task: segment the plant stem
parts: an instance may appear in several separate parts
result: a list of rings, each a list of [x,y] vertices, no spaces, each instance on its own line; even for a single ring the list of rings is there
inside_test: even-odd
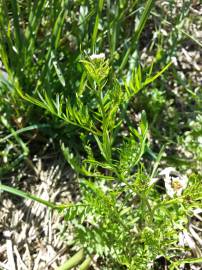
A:
[[[69,270],[75,267],[83,260],[84,256],[84,251],[85,250],[81,249],[79,251],[68,260],[62,265],[55,270]],[[82,269],[85,270],[85,268]]]
[[[82,264],[80,265],[79,270],[85,270],[89,269],[91,262],[91,258],[88,256]]]

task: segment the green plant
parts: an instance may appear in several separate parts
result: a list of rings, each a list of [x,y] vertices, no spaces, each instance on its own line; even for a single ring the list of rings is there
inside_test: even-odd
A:
[[[163,68],[153,76],[155,65],[144,68],[138,62],[138,43],[154,1],[147,1],[144,11],[138,8],[137,25],[131,37],[124,34],[124,30],[120,26],[127,16],[131,17],[138,1],[132,1],[132,8],[127,1],[119,1],[117,5],[112,1],[102,1],[85,3],[77,0],[72,7],[71,1],[50,1],[37,1],[32,3],[29,10],[23,8],[23,1],[2,1],[0,18],[1,34],[1,57],[8,74],[9,82],[3,82],[4,91],[11,89],[12,93],[8,97],[13,99],[15,104],[19,104],[18,115],[24,113],[26,118],[32,119],[33,111],[38,105],[37,115],[42,115],[43,121],[58,123],[69,132],[74,128],[73,133],[80,141],[78,147],[71,143],[62,142],[61,147],[65,158],[76,173],[79,184],[80,200],[66,205],[52,203],[15,189],[1,184],[0,189],[28,199],[33,199],[61,213],[72,229],[75,246],[82,249],[59,269],[70,269],[84,260],[84,252],[89,255],[79,268],[87,270],[92,256],[99,255],[102,261],[103,269],[152,269],[153,263],[159,256],[163,256],[170,264],[171,269],[177,268],[181,263],[179,259],[184,250],[178,246],[180,232],[186,230],[194,209],[201,207],[202,192],[199,179],[195,174],[190,177],[189,184],[182,196],[171,198],[165,193],[159,193],[157,183],[153,182],[162,154],[156,156],[152,151],[149,138],[150,126],[146,117],[153,117],[152,126],[156,123],[167,100],[164,90],[155,88],[148,92],[150,86],[171,64],[165,64],[175,48],[174,35],[170,55],[163,57],[160,44],[154,63],[164,58]],[[20,137],[20,133],[40,127],[39,123],[26,127],[22,126],[15,131],[2,115],[1,122],[10,132],[0,142],[4,143],[11,139],[16,139],[25,159],[29,152],[28,147]],[[130,120],[131,103],[143,89],[143,98],[147,97],[149,102],[143,103],[139,121],[135,123]],[[104,53],[96,54],[105,42],[107,29],[108,46],[104,47],[108,55],[107,60]],[[198,136],[198,124],[194,123],[194,131],[187,133],[187,137]],[[123,53],[120,53],[121,41],[118,37],[120,32],[125,41]],[[108,21],[103,20],[102,13],[107,4],[108,10],[106,14]],[[65,48],[66,41],[73,43],[73,48]],[[154,164],[148,164],[144,161],[151,157]],[[174,120],[168,125],[173,133]],[[68,15],[71,19],[71,29],[68,29]],[[98,31],[101,24],[104,31]],[[3,112],[10,109],[2,107]],[[197,145],[191,144],[195,151]],[[84,53],[80,53],[79,44]],[[15,31],[10,31],[11,25]],[[79,19],[75,14],[79,12]],[[199,258],[193,262],[200,262]],[[19,26],[24,23],[24,28]],[[27,102],[32,105],[27,107]]]
[[[110,69],[109,63],[105,58],[104,54],[90,56],[87,60],[81,60],[84,66],[83,83],[72,104],[70,100],[57,96],[55,101],[46,93],[38,99],[23,93],[19,86],[16,90],[25,99],[49,111],[69,124],[73,124],[82,128],[81,139],[84,151],[82,155],[75,155],[69,147],[62,146],[65,157],[74,170],[78,173],[81,195],[81,201],[67,206],[53,206],[49,203],[47,205],[62,212],[67,222],[72,222],[74,229],[75,243],[85,249],[90,254],[96,254],[110,258],[108,267],[113,267],[113,261],[130,269],[145,269],[158,256],[164,256],[170,261],[175,254],[171,251],[176,248],[178,240],[178,231],[186,228],[188,221],[187,216],[193,207],[200,207],[200,202],[194,195],[196,191],[192,191],[192,201],[188,207],[189,193],[178,198],[170,199],[166,196],[162,199],[161,195],[155,190],[155,185],[151,185],[151,178],[141,161],[142,157],[149,147],[148,138],[148,125],[145,113],[142,113],[141,120],[137,128],[127,123],[127,134],[124,135],[123,126],[125,111],[131,98],[141,89],[160,75],[162,71],[152,77],[148,77],[142,82],[142,72],[139,67],[128,85],[123,86],[114,78],[113,88],[108,86],[107,79]],[[90,99],[85,99],[85,95],[90,96]]]

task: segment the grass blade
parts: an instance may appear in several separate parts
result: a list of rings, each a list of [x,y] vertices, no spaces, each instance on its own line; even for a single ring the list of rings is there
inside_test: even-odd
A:
[[[46,0],[40,0],[35,2],[32,9],[31,10],[29,18],[29,23],[25,31],[25,36],[27,40],[28,46],[28,51],[30,56],[32,56],[34,48],[35,38],[40,24],[43,13],[43,11]]]
[[[1,139],[0,138],[0,143],[7,141],[7,140],[16,135],[19,134],[35,129],[44,128],[49,127],[49,125],[47,124],[43,124],[39,125],[34,125],[19,129],[19,130],[14,131],[14,134],[10,134],[5,137]]]
[[[132,50],[134,50],[136,46],[141,34],[143,30],[150,13],[151,10],[154,3],[154,0],[148,0],[146,4],[143,12],[140,19],[137,29],[134,34],[134,35],[132,39],[132,43],[130,47],[128,49],[125,55],[119,68],[118,72],[121,72],[127,63],[130,53],[131,55]]]
[[[19,55],[21,52],[21,48],[23,47],[22,44],[22,40],[20,32],[19,18],[18,9],[17,1],[15,0],[11,0],[11,5],[13,14],[14,24],[14,29],[16,41],[17,49]]]
[[[171,66],[172,62],[171,62],[169,63],[165,66],[165,67],[152,77],[147,78],[144,83],[143,86],[145,86],[149,84],[155,80],[161,75]]]
[[[181,32],[192,40],[202,48],[202,43],[197,39],[183,30],[180,30]]]
[[[55,270],[68,270],[75,269],[76,266],[83,260],[84,256],[84,250],[82,249],[80,250],[73,256],[67,261],[62,265]]]
[[[12,187],[6,185],[0,184],[0,190],[2,190],[10,193],[21,197],[25,199],[30,199],[38,202],[44,205],[53,209],[57,209],[59,207],[53,203],[40,198],[36,196],[22,191]]]
[[[92,36],[92,40],[91,49],[92,53],[94,52],[96,43],[97,36],[99,23],[100,18],[103,7],[104,2],[103,0],[99,0],[97,13],[95,21],[95,23]]]
[[[87,257],[84,262],[80,265],[79,270],[85,270],[89,269],[91,262],[91,258],[89,257]]]

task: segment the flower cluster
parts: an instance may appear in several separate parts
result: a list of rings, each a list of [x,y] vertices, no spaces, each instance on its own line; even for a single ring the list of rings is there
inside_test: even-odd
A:
[[[103,53],[99,53],[101,54],[93,54],[88,57],[88,60],[81,60],[82,64],[83,63],[87,73],[89,79],[92,83],[95,82],[99,85],[104,85],[104,81],[105,81],[109,73],[109,61],[107,60],[105,60],[105,54]]]
[[[105,54],[103,53],[99,53],[101,54],[93,54],[89,57],[91,61],[96,60],[104,60],[105,58]]]

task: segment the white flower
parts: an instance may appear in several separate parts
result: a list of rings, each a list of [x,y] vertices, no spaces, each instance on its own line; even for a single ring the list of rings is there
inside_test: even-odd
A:
[[[105,59],[105,54],[103,53],[99,53],[101,54],[93,54],[90,56],[90,60],[94,60]]]
[[[187,186],[187,184],[188,180],[186,176],[183,176],[178,173],[175,169],[176,168],[169,167],[161,171],[159,175],[162,176],[165,183],[166,193],[172,198],[175,196],[173,195],[180,196],[181,196],[183,191]]]

